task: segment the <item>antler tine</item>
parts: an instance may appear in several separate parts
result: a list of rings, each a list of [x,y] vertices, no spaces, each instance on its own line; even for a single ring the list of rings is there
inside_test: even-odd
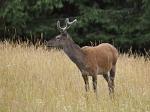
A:
[[[62,28],[60,26],[60,21],[58,19],[57,24],[57,28],[61,33]]]
[[[76,19],[71,22],[70,23],[68,17],[67,19],[67,23],[70,25],[78,21],[76,20],[78,19]]]
[[[70,25],[66,28],[68,29],[73,23],[77,22],[77,19],[76,19],[71,22],[69,22],[69,18],[66,18],[67,24]]]
[[[60,21],[58,19],[57,23],[57,27],[60,32],[64,32],[67,28],[67,21],[65,21],[66,25],[65,27],[60,27]]]

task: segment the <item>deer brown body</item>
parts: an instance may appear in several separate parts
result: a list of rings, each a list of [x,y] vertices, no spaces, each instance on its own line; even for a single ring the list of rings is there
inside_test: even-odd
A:
[[[88,70],[89,74],[90,73],[89,75],[101,74],[105,74],[109,72],[112,68],[112,67],[116,65],[118,54],[116,49],[111,45],[107,43],[104,43],[97,46],[93,47],[83,47],[82,50],[84,52],[85,56],[85,62],[89,69]]]
[[[116,48],[111,45],[107,43],[103,43],[97,46],[93,47],[86,46],[82,48],[81,48],[76,44],[65,30],[68,28],[67,25],[68,24],[70,25],[76,21],[70,22],[66,18],[66,27],[62,28],[60,26],[60,24],[58,20],[57,27],[59,28],[63,30],[60,35],[57,36],[49,41],[48,40],[47,46],[50,47],[59,47],[63,49],[64,51],[68,56],[77,66],[81,72],[85,83],[85,88],[87,92],[89,88],[89,85],[88,76],[92,76],[93,84],[94,91],[97,92],[97,75],[103,75],[103,76],[108,83],[109,91],[111,93],[115,92],[114,91],[114,81],[116,69],[116,64],[118,56],[118,52]]]

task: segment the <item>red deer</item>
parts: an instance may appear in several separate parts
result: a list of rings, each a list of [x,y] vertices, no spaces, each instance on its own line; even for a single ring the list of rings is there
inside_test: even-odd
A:
[[[77,21],[76,19],[70,23],[68,17],[65,21],[66,26],[62,28],[61,26],[60,28],[60,21],[57,21],[57,27],[61,33],[57,36],[47,42],[47,47],[58,47],[63,49],[63,50],[70,59],[74,62],[81,72],[83,78],[85,83],[85,88],[87,92],[89,89],[89,85],[88,76],[92,76],[93,86],[94,92],[97,93],[97,75],[98,75],[102,74],[105,80],[107,81],[109,89],[109,93],[114,93],[114,81],[116,69],[116,64],[118,57],[118,53],[117,49],[113,46],[107,43],[103,43],[99,45],[94,47],[86,46],[81,48],[75,43],[67,32],[66,30],[74,23]]]

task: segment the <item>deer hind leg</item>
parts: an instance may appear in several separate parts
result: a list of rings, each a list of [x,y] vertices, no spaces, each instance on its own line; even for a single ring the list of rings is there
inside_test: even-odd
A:
[[[97,75],[93,75],[95,76],[92,76],[93,85],[93,89],[96,94],[97,97]]]
[[[110,78],[109,73],[105,73],[107,74],[103,74],[104,79],[107,81],[109,90],[109,94],[113,93],[113,89],[112,82]]]
[[[114,89],[115,85],[114,82],[116,70],[116,66],[114,65],[110,71],[110,78],[112,85],[112,91],[114,94]]]
[[[85,90],[88,91],[89,89],[89,83],[88,76],[86,75],[82,75],[83,78],[85,83]]]

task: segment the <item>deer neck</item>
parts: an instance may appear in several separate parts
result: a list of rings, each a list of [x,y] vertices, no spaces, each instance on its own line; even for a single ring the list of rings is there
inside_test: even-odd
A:
[[[85,59],[84,54],[80,47],[72,41],[72,42],[67,43],[64,48],[63,51],[64,49],[64,51],[68,56],[77,66],[80,70],[84,69],[85,65],[84,67],[85,64],[84,57]]]

